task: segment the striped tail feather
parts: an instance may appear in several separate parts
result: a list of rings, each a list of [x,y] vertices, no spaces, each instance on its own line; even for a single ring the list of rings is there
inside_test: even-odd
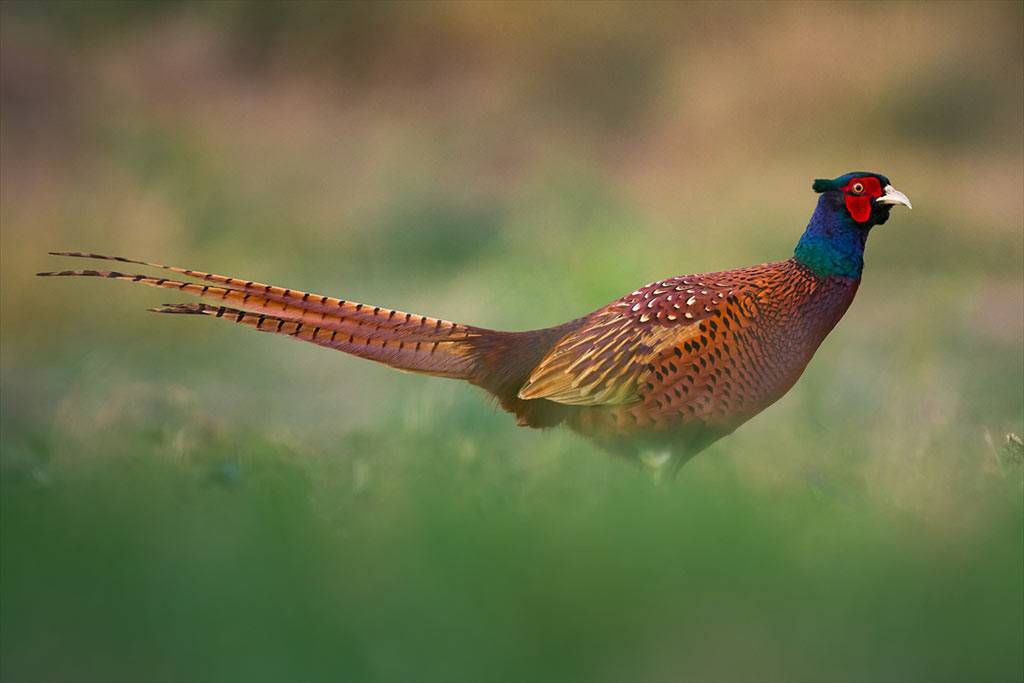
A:
[[[107,260],[159,268],[214,284],[208,284],[108,270],[69,270],[38,273],[42,277],[95,277],[120,280],[188,293],[217,304],[171,304],[150,310],[161,313],[206,315],[230,320],[260,330],[293,337],[408,371],[468,380],[476,384],[486,385],[483,363],[506,346],[503,342],[512,334],[463,325],[440,319],[203,272],[124,258],[76,252],[50,252],[54,255]]]
[[[204,315],[223,319],[250,327],[258,331],[279,334],[383,363],[399,369],[447,377],[468,379],[474,368],[474,354],[459,352],[441,341],[425,342],[412,342],[383,339],[379,340],[344,332],[319,324],[300,322],[268,314],[249,312],[226,306],[217,306],[200,303],[183,303],[179,304],[167,304],[147,310],[158,313]]]
[[[282,311],[291,308],[368,323],[373,325],[399,329],[420,329],[432,327],[439,331],[444,327],[468,327],[442,320],[311,293],[190,269],[122,257],[80,252],[49,252],[51,255],[112,261],[161,269],[219,285],[200,288],[211,292],[214,297],[224,290],[228,290],[282,305]],[[86,275],[96,271],[62,271],[57,273],[40,273],[40,275]],[[144,284],[173,288],[174,285],[160,284],[138,280]],[[168,279],[151,278],[166,283],[182,282]],[[105,278],[126,275],[115,271],[116,275],[104,275]]]

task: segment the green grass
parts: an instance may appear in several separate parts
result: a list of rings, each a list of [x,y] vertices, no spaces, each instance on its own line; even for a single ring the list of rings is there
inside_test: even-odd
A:
[[[505,430],[484,416],[484,430],[392,428],[348,434],[336,445],[311,450],[300,438],[278,443],[250,433],[192,433],[196,424],[179,416],[116,423],[116,436],[67,445],[53,433],[24,448],[26,463],[5,468],[2,494],[4,678],[62,680],[329,680],[468,680],[565,679],[836,680],[1002,680],[1019,666],[1021,598],[1019,472],[975,486],[969,506],[942,523],[881,503],[855,478],[844,481],[823,467],[816,478],[779,488],[753,485],[728,462],[701,461],[672,485],[657,486],[567,438],[506,438]]]

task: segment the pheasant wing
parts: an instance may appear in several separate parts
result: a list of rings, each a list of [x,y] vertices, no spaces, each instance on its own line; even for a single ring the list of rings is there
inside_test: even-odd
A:
[[[701,337],[700,321],[722,314],[720,308],[734,293],[728,283],[704,283],[706,276],[687,276],[652,283],[594,313],[584,325],[560,340],[535,368],[518,394],[521,399],[545,399],[564,404],[585,406],[629,404],[643,400],[643,388],[657,371],[654,363],[674,348]]]

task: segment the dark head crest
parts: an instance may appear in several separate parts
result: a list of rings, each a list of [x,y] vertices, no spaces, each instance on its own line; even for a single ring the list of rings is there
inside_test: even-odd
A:
[[[835,179],[815,179],[812,188],[817,194],[840,189],[840,186]]]
[[[811,188],[817,193],[842,190],[852,179],[859,177],[873,177],[877,178],[883,187],[890,184],[888,178],[876,173],[864,171],[858,171],[847,173],[834,179],[816,179]]]

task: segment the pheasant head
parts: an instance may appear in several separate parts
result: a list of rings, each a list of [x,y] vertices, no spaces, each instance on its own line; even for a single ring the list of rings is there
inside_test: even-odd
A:
[[[833,179],[816,179],[812,188],[821,195],[815,210],[795,252],[796,259],[821,276],[835,276],[859,278],[863,267],[863,254],[867,236],[871,228],[887,221],[892,207],[898,204],[913,208],[907,196],[894,188],[887,177],[873,172],[851,172]]]

